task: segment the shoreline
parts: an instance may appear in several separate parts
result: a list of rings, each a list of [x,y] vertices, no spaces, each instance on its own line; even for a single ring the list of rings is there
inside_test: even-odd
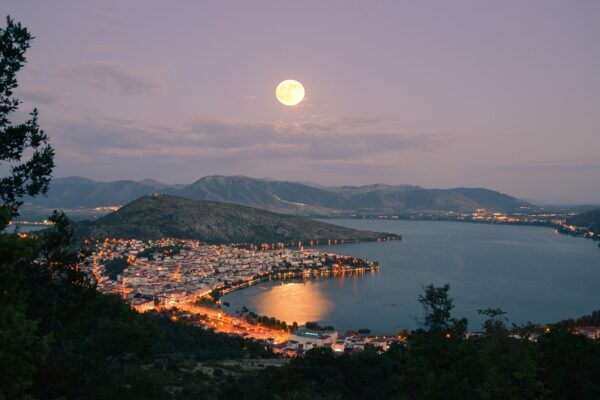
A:
[[[554,229],[557,233],[569,236],[592,240],[594,242],[600,242],[600,233],[593,232],[589,228],[568,225],[563,223],[558,223],[550,221],[545,222],[523,221],[504,221],[463,219],[443,218],[412,218],[400,217],[396,218],[390,217],[379,217],[375,216],[371,217],[367,216],[361,217],[344,216],[346,217],[326,217],[314,218],[320,220],[364,220],[387,221],[411,221],[434,222],[450,222],[472,224],[499,225],[518,226],[529,226]]]
[[[361,275],[367,273],[375,273],[379,271],[380,267],[377,262],[369,262],[368,266],[344,268],[329,268],[321,270],[314,270],[296,269],[277,272],[256,277],[233,286],[224,285],[217,287],[206,293],[197,296],[197,299],[209,297],[212,297],[218,307],[215,310],[227,315],[230,319],[265,329],[270,329],[281,333],[279,335],[289,335],[293,331],[280,329],[270,328],[260,324],[250,322],[238,316],[234,315],[229,311],[222,307],[223,301],[220,299],[227,294],[242,290],[252,286],[267,282],[279,283],[285,283],[289,281],[296,280],[315,279],[323,277],[330,278],[348,275],[351,276]],[[209,324],[200,324],[199,326],[204,329],[213,329]],[[193,306],[200,307],[196,301],[191,302]],[[189,309],[184,302],[182,309]],[[288,321],[284,321],[288,327],[292,325]],[[235,334],[244,336],[240,333],[232,333]],[[231,307],[226,306],[228,310]],[[202,306],[206,310],[206,306]]]
[[[227,287],[227,284],[212,289],[209,293],[218,292],[218,299],[227,294],[244,289],[251,286],[269,281],[280,282],[284,282],[288,280],[304,278],[331,277],[350,275],[360,275],[369,272],[376,272],[381,268],[377,262],[372,262],[368,267],[355,267],[347,268],[318,270],[296,269],[276,272],[257,277],[234,286]]]

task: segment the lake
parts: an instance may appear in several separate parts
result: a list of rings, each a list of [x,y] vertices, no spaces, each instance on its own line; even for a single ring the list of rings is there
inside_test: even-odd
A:
[[[50,225],[32,224],[20,224],[18,223],[16,224],[12,223],[14,224],[9,224],[6,228],[6,232],[14,232],[17,228],[18,226],[19,232],[26,233],[35,231],[48,228],[49,226]]]
[[[232,313],[244,306],[255,312],[291,322],[317,321],[332,325],[338,330],[370,328],[373,333],[395,333],[404,328],[415,328],[423,310],[417,300],[424,284],[432,283],[436,285],[450,284],[450,294],[455,303],[454,316],[469,318],[469,330],[479,330],[483,320],[476,310],[489,307],[502,307],[511,322],[524,323],[528,321],[544,323],[583,315],[600,308],[600,249],[597,242],[558,234],[553,229],[542,227],[430,221],[376,220],[325,220],[345,227],[402,234],[402,241],[349,244],[316,248],[381,262],[381,269],[377,272],[354,277],[326,278],[310,281],[286,283],[264,283],[229,294],[222,299],[232,304],[228,311]]]

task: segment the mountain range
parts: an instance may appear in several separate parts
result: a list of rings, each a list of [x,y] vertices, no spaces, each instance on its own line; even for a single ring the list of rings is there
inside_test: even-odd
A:
[[[297,241],[307,243],[312,240],[318,240],[325,244],[327,240],[368,241],[383,239],[400,239],[398,235],[356,230],[298,216],[279,214],[264,210],[232,204],[193,200],[175,196],[160,194],[155,194],[142,197],[95,221],[85,221],[74,223],[74,229],[77,237],[116,238],[150,240],[168,237],[199,240],[208,243],[254,243],[258,244]]]
[[[480,188],[427,189],[418,186],[377,184],[361,186],[325,187],[295,182],[253,178],[242,176],[206,176],[189,185],[168,185],[153,180],[100,182],[80,177],[59,178],[54,180],[46,197],[39,197],[28,201],[34,205],[65,208],[78,207],[93,207],[125,204],[142,196],[156,192],[178,196],[196,200],[205,200],[237,204],[290,214],[307,215],[336,215],[360,211],[377,212],[434,211],[471,211],[478,208],[510,211],[529,204],[512,196],[488,189]]]

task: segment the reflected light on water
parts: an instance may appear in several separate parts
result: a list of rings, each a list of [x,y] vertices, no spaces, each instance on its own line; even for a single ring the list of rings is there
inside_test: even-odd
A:
[[[256,312],[260,315],[265,315],[285,321],[290,324],[295,321],[301,325],[308,321],[322,321],[334,307],[333,303],[325,298],[320,287],[309,281],[298,283],[288,283],[272,287],[271,289],[259,295],[256,302],[257,308]]]

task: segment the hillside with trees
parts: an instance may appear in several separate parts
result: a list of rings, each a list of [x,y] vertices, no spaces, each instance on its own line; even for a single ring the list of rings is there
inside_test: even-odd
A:
[[[113,238],[134,238],[142,240],[158,239],[164,237],[198,240],[209,243],[256,243],[254,244],[303,241],[306,245],[310,240],[319,240],[325,243],[329,240],[366,241],[389,238],[398,239],[399,235],[356,230],[301,217],[274,213],[269,211],[232,204],[192,200],[185,198],[161,194],[157,194],[143,197],[128,204],[118,210],[95,221],[78,222],[75,226],[78,237]]]
[[[600,207],[574,216],[567,219],[567,224],[575,226],[585,228],[596,231],[596,232],[600,232]]]

